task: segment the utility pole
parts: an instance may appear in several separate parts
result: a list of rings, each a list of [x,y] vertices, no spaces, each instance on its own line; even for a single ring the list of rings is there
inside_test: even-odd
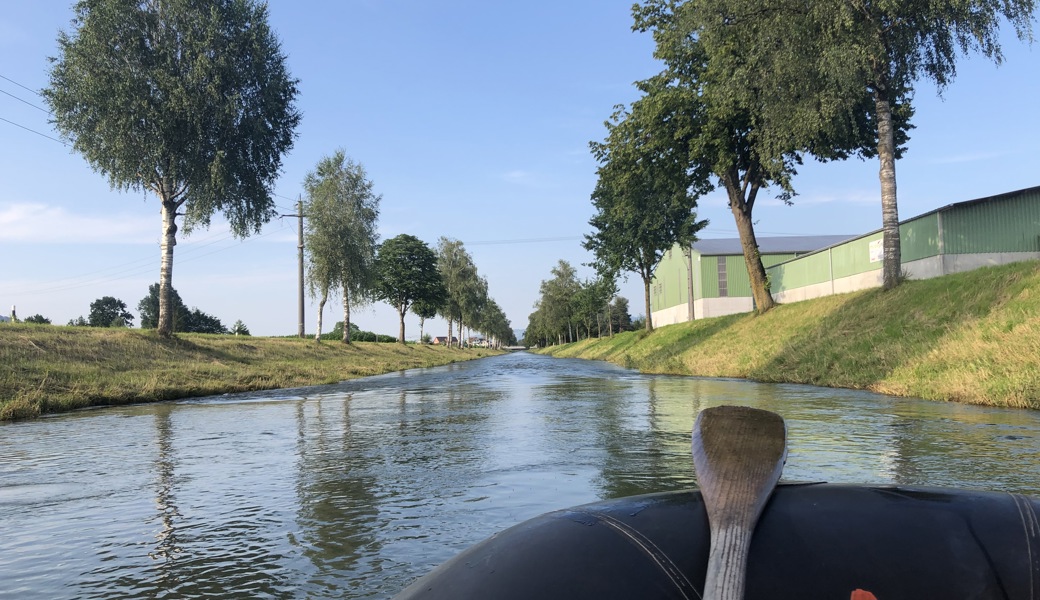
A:
[[[298,218],[298,337],[302,338],[306,338],[305,327],[305,314],[304,307],[305,303],[304,294],[304,263],[303,210],[302,195],[298,201],[298,212],[295,214],[284,214],[279,216],[286,217],[294,217]]]

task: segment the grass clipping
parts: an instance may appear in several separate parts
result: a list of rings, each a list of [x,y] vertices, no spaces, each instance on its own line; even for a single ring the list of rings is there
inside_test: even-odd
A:
[[[443,347],[359,342],[349,344],[298,339],[185,334],[163,340],[153,331],[2,323],[0,329],[0,420],[18,419],[94,406],[161,401],[217,394],[329,384],[353,378],[413,368],[436,366],[494,354],[494,351],[448,349]]]
[[[869,390],[887,394],[1007,407],[1040,408],[1040,262],[1029,261],[919,281],[907,281],[892,292],[875,289],[779,306],[763,315],[746,314],[706,319],[658,328],[650,334],[631,332],[604,339],[584,341],[545,350],[552,355],[606,360],[645,372],[740,378],[769,382],[786,382]]]

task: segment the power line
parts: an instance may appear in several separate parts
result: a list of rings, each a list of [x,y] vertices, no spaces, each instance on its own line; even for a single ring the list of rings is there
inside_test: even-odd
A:
[[[33,295],[65,291],[114,282],[154,272],[155,262],[152,258],[147,258],[129,262],[69,278],[56,280],[49,284],[41,284],[48,287],[29,288],[21,290],[8,290],[14,295]],[[210,251],[202,254],[197,254],[200,250],[218,243],[230,240],[235,236],[226,233],[202,245],[184,249],[177,255],[181,258],[176,263],[181,264],[194,261],[217,253],[234,249],[239,246],[228,246]],[[242,243],[249,242],[279,233],[279,229],[260,235],[247,238]],[[84,278],[93,275],[99,275],[107,272],[112,272],[107,276]]]
[[[0,90],[0,93],[4,94],[21,102],[39,110],[48,114],[52,114],[50,110],[45,109],[30,102],[12,94],[3,90]]]
[[[19,124],[4,118],[0,116],[0,121],[3,121],[46,138],[59,143],[67,147],[67,143],[61,140],[50,136],[25,126]]]
[[[39,96],[40,94],[39,92],[28,87],[1,74],[0,73],[0,78],[1,78],[22,88],[30,92]]]

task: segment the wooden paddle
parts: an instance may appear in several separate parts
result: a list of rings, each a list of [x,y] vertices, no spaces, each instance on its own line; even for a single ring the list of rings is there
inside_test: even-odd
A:
[[[692,439],[692,449],[695,471],[708,516],[711,542],[703,600],[743,600],[748,552],[754,527],[780,476],[786,457],[786,427],[783,418],[772,412],[747,407],[721,406],[703,410],[696,419]]]

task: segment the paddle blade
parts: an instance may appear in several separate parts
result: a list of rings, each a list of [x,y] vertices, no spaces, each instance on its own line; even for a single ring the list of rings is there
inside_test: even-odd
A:
[[[692,448],[695,471],[708,516],[711,533],[711,544],[704,600],[740,600],[743,596],[747,557],[752,533],[759,517],[780,476],[786,457],[786,426],[781,416],[771,412],[747,407],[722,406],[706,409],[699,414],[694,426]]]

